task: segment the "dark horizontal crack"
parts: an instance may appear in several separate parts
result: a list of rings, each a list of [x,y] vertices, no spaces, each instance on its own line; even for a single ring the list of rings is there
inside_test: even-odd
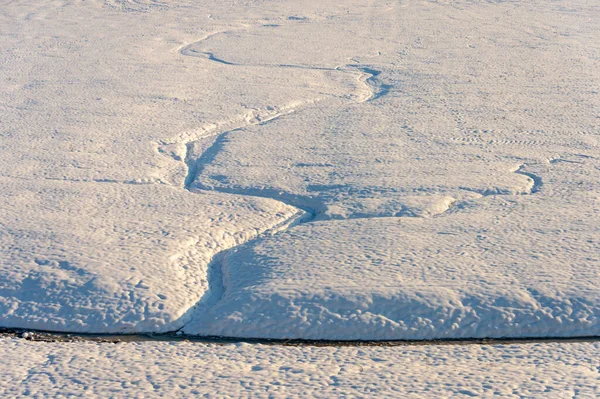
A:
[[[37,342],[86,342],[109,343],[146,342],[188,342],[205,344],[209,343],[220,344],[229,344],[244,343],[262,345],[293,346],[322,347],[355,347],[359,346],[364,347],[372,346],[376,347],[444,345],[495,345],[549,343],[585,343],[600,342],[600,336],[546,337],[494,338],[472,338],[417,340],[321,340],[245,338],[214,336],[198,336],[172,333],[150,334],[105,334],[57,332],[21,329],[0,329],[0,337],[13,338],[19,338]]]

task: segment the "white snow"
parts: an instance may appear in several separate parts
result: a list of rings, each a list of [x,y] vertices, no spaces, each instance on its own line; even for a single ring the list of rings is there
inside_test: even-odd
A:
[[[600,10],[593,0],[519,1],[426,0],[272,1],[162,0],[15,0],[0,3],[0,327],[99,333],[174,332],[235,337],[336,339],[403,339],[590,336],[600,334],[600,129]],[[434,396],[510,393],[522,382],[522,395],[593,396],[598,370],[591,356],[597,344],[545,344],[494,347],[294,348],[176,344],[52,344],[3,339],[3,384],[8,396],[48,394],[37,390],[74,382],[76,368],[88,373],[80,385],[103,397],[118,387],[125,369],[157,389],[156,395],[222,392],[237,396],[254,389],[272,391],[277,378],[290,378],[292,388],[277,395],[301,396],[300,382],[324,397],[349,392],[392,396],[430,389]],[[339,373],[382,364],[370,355],[407,366],[371,374],[379,388]],[[220,378],[198,389],[198,374],[240,375],[234,387]],[[542,379],[525,381],[535,364],[548,360]],[[285,367],[272,371],[262,364],[242,368],[253,357]],[[443,355],[439,376],[425,365]],[[196,373],[190,358],[202,358],[205,371]],[[481,378],[491,363],[489,388]],[[117,368],[109,367],[109,358],[121,359]],[[91,381],[95,372],[107,386]],[[330,368],[331,358],[344,366]]]
[[[454,337],[591,335],[598,330],[598,276],[597,95],[598,13],[582,1],[569,10],[562,3],[526,2],[518,8],[513,3],[351,2],[345,5],[246,3],[237,7],[216,3],[96,2],[58,4],[44,1],[33,4],[14,2],[3,5],[2,132],[2,297],[2,326],[89,332],[174,331],[194,316],[187,333],[264,337],[413,339]],[[274,236],[261,234],[273,228],[286,231]],[[258,235],[258,241],[238,247]]]
[[[0,236],[0,310],[2,327],[29,328],[44,330],[90,332],[164,332],[179,329],[186,320],[186,312],[197,303],[208,289],[207,268],[214,254],[244,242],[274,226],[296,217],[296,209],[272,200],[233,197],[225,194],[194,195],[184,190],[164,185],[130,185],[110,183],[47,182],[0,178],[3,189],[0,194],[3,206],[0,210],[3,230]]]
[[[314,222],[295,227],[286,232],[235,248],[220,261],[225,287],[220,301],[208,311],[200,309],[184,330],[191,334],[249,337],[367,340],[509,337],[588,336],[600,334],[599,270],[593,266],[599,262],[600,246],[598,225],[600,168],[582,168],[580,163],[555,162],[543,168],[528,169],[543,179],[543,188],[533,195],[521,196],[497,195],[473,200],[452,208],[447,215],[431,219],[409,218],[373,218]]]
[[[0,349],[4,355],[0,359],[0,397],[100,397],[166,398],[200,396],[213,397],[357,397],[448,398],[453,397],[592,398],[600,396],[600,365],[597,354],[600,349],[599,343],[551,343],[539,344],[370,347],[287,347],[243,344],[225,345],[191,343],[141,342],[115,344],[30,342],[22,339],[0,339]]]

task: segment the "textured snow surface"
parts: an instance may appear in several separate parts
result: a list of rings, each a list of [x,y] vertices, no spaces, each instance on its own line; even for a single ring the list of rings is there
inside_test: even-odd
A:
[[[600,10],[593,0],[456,1],[266,1],[42,0],[1,2],[0,11],[0,326],[82,332],[157,332],[183,329],[186,333],[251,337],[342,339],[401,339],[600,335],[600,150],[598,115],[600,108]]]
[[[30,342],[20,339],[0,339],[0,397],[81,397],[182,398],[191,396],[282,398],[294,397],[427,398],[469,397],[546,398],[594,398],[600,395],[600,362],[597,355],[600,350],[598,343],[490,345],[415,346],[387,347],[286,347],[240,344],[236,345],[207,345],[195,343],[150,342],[119,344]]]
[[[450,210],[448,216],[433,219],[393,218],[358,219],[308,223],[280,234],[238,247],[221,261],[225,291],[219,303],[207,312],[201,312],[184,330],[189,333],[251,337],[329,339],[435,339],[439,338],[600,335],[600,270],[594,266],[600,262],[599,218],[600,206],[600,168],[583,169],[580,163],[560,162],[532,170],[544,180],[543,190],[532,196],[490,196],[464,203]]]
[[[162,185],[135,185],[41,181],[36,183],[14,179],[0,178],[3,189],[0,193],[2,230],[0,237],[0,311],[3,327],[21,327],[48,330],[87,332],[158,332],[174,330],[184,325],[186,311],[197,303],[208,289],[207,272],[208,264],[215,253],[246,241],[272,226],[285,221],[296,213],[295,209],[272,200],[237,198],[223,194],[196,195],[180,189]]]

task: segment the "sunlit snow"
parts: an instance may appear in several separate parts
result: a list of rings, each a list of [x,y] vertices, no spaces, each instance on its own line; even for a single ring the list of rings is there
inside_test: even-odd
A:
[[[19,0],[0,3],[0,328],[82,333],[172,333],[219,337],[330,340],[399,340],[578,337],[600,336],[600,10],[594,1],[375,0],[327,1]],[[27,354],[37,347],[5,338],[0,345]],[[240,345],[240,358],[247,359],[250,352],[274,349]],[[533,347],[543,359],[551,350],[541,344]],[[160,344],[150,351],[159,357],[169,353]],[[491,359],[502,357],[507,348],[494,349]],[[447,356],[474,356],[471,348]],[[570,357],[581,355],[557,343]],[[465,387],[463,394],[486,392]],[[202,356],[210,356],[211,347],[201,348]],[[415,356],[434,356],[429,348]],[[330,356],[314,349],[314,357]]]

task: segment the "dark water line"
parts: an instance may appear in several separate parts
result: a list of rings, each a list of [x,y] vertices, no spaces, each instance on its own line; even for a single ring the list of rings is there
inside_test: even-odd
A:
[[[188,342],[204,344],[234,344],[241,343],[282,346],[333,347],[375,347],[453,345],[499,345],[565,343],[591,343],[600,342],[600,336],[556,337],[491,338],[420,340],[321,340],[244,338],[209,336],[197,336],[172,333],[150,334],[110,334],[72,333],[19,329],[0,329],[0,337],[19,338],[37,342],[85,342],[108,343],[155,342]]]

